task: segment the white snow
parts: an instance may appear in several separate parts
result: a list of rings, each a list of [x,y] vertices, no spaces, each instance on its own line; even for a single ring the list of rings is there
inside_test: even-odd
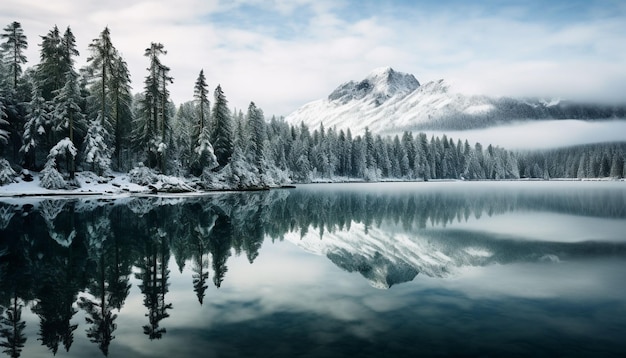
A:
[[[389,68],[373,70],[362,82],[347,82],[338,87],[328,98],[310,102],[286,117],[286,121],[293,125],[299,125],[302,121],[312,129],[317,129],[323,122],[324,128],[350,129],[353,135],[362,134],[367,126],[373,133],[383,134],[394,133],[421,124],[429,123],[451,114],[480,114],[488,112],[494,108],[488,97],[476,96],[468,97],[451,91],[449,85],[443,80],[433,81],[420,86],[413,75],[396,72]],[[369,92],[357,91],[361,84],[368,84],[373,87]]]
[[[40,173],[34,172],[30,172],[33,177],[33,181],[27,182],[20,177],[16,178],[16,183],[0,186],[0,198],[4,197],[19,196],[42,196],[57,195],[61,196],[87,194],[100,194],[104,195],[134,193],[146,193],[150,190],[145,186],[138,185],[130,182],[127,174],[115,173],[113,178],[102,178],[90,172],[80,172],[76,173],[76,179],[80,186],[79,188],[68,190],[49,190],[41,187],[40,178]],[[107,180],[107,182],[97,182],[100,181]]]
[[[464,111],[464,113],[471,114],[477,114],[486,113],[496,108],[491,104],[482,104],[480,105],[475,105],[467,107]]]
[[[397,72],[387,67],[374,70],[363,80],[346,82],[335,89],[327,98],[308,103],[284,118],[289,124],[297,126],[303,122],[312,130],[318,129],[322,123],[325,128],[335,128],[340,131],[350,129],[353,135],[362,135],[367,127],[375,134],[386,135],[402,134],[403,131],[415,131],[427,128],[476,128],[515,120],[534,119],[551,120],[550,116],[546,111],[552,107],[562,105],[561,99],[524,99],[501,98],[473,95],[465,95],[458,92],[443,80],[433,81],[420,85],[413,75]],[[574,111],[571,118],[577,118],[578,114]]]

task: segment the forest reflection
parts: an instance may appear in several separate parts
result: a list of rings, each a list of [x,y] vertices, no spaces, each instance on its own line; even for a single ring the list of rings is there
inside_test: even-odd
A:
[[[86,336],[106,356],[117,329],[116,318],[131,292],[131,277],[137,280],[146,312],[142,331],[149,340],[161,339],[167,332],[166,320],[175,308],[168,299],[170,280],[169,264],[172,257],[181,273],[186,266],[192,270],[192,289],[201,306],[209,284],[219,288],[227,277],[229,257],[244,255],[251,264],[256,260],[264,240],[281,241],[287,234],[303,236],[312,230],[322,233],[348,232],[355,223],[369,229],[392,225],[413,234],[424,228],[444,227],[452,223],[515,211],[548,211],[572,215],[626,219],[624,190],[549,191],[529,192],[488,190],[479,192],[466,190],[451,193],[443,190],[384,192],[345,190],[302,190],[298,189],[242,193],[229,193],[187,198],[135,197],[121,200],[103,199],[49,199],[20,203],[0,203],[0,345],[10,357],[19,357],[28,339],[21,313],[27,307],[40,318],[37,339],[55,355],[59,349],[70,350],[78,324],[72,323],[79,310],[84,311]],[[607,250],[624,257],[626,249],[622,244],[596,250]],[[328,256],[343,269],[350,270],[344,259]]]

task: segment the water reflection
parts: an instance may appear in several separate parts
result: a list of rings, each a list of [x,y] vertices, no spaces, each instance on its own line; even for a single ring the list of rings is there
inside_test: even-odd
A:
[[[290,243],[323,257],[342,271],[357,273],[375,288],[386,288],[421,277],[456,278],[467,269],[531,263],[547,264],[626,258],[626,240],[620,233],[626,232],[626,190],[621,183],[427,183],[407,184],[304,186],[300,189],[250,193],[230,193],[188,198],[137,197],[120,199],[10,200],[0,204],[0,344],[7,355],[18,358],[23,350],[40,344],[55,356],[62,351],[82,355],[71,350],[76,337],[84,337],[107,356],[117,336],[133,327],[122,327],[127,301],[143,304],[142,319],[134,322],[146,341],[156,342],[172,335],[172,339],[181,339],[181,326],[193,323],[178,319],[192,308],[181,302],[180,294],[191,295],[199,307],[206,306],[207,293],[224,286],[229,279],[229,262],[241,256],[252,265],[247,274],[251,280],[280,282],[279,275],[287,277],[284,290],[310,292],[304,281],[305,270],[315,271],[298,261],[273,258],[282,264],[272,276],[262,274],[271,263],[256,264],[264,242]],[[338,344],[337,338],[327,337],[350,321],[349,335],[371,339],[371,332],[389,332],[384,327],[397,324],[370,318],[378,324],[364,325],[363,311],[342,310],[341,305],[322,309],[342,311],[334,321],[314,310],[295,314],[283,307],[300,307],[305,296],[278,291],[273,293],[284,305],[268,311],[259,292],[249,291],[237,278],[238,292],[245,296],[227,304],[230,318],[222,318],[219,339],[229,343],[252,317],[262,316],[267,328],[285,333],[294,326]],[[411,286],[382,298],[368,293],[358,298],[380,313],[394,311],[399,320],[403,311],[392,307],[415,299],[407,293]],[[566,238],[534,234],[517,225],[515,219],[531,213],[539,227],[552,227]],[[557,217],[591,220],[596,226],[570,231]],[[184,291],[171,288],[178,278],[188,273]],[[341,351],[356,353],[359,341],[348,341]],[[394,331],[410,341],[407,331],[395,327]],[[330,299],[313,293],[308,298],[321,301]],[[315,278],[315,285],[325,285],[328,278]],[[626,303],[626,297],[617,294],[619,305]],[[515,309],[506,301],[499,309]],[[33,323],[39,329],[26,332]],[[24,319],[25,312],[37,320]],[[464,329],[450,328],[462,335]],[[317,338],[306,344],[320,344]],[[406,347],[398,352],[414,352]],[[625,327],[616,325],[618,333]],[[424,312],[410,311],[423,316]]]

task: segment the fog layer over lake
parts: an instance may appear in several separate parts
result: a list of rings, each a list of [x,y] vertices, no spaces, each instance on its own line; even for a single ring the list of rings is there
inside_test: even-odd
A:
[[[548,120],[526,121],[512,124],[473,130],[440,132],[436,131],[424,131],[429,135],[441,136],[445,134],[450,138],[465,140],[466,139],[471,143],[479,142],[484,145],[490,144],[511,150],[549,149],[586,144],[610,142],[621,142],[626,141],[626,120],[615,120],[607,121],[557,120]]]

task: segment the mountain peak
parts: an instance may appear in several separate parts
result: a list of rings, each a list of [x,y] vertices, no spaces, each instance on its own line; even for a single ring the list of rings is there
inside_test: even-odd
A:
[[[381,67],[370,72],[366,78],[358,82],[354,81],[347,82],[341,85],[328,96],[328,100],[333,101],[338,101],[343,104],[353,100],[364,100],[378,106],[391,97],[403,97],[416,90],[420,85],[418,81],[413,75],[394,71],[391,67]]]
[[[382,67],[376,68],[370,72],[367,78],[376,77],[386,77],[391,75],[395,73],[395,72],[392,67],[387,66],[386,67]]]

